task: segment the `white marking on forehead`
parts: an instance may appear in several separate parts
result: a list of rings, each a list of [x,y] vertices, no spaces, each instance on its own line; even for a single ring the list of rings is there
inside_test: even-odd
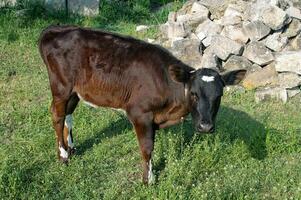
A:
[[[62,147],[60,143],[59,144],[60,156],[63,158],[68,158],[68,152]]]
[[[209,76],[203,75],[201,79],[206,82],[210,82],[214,81],[215,77],[213,76]]]
[[[81,101],[82,99],[84,103],[92,107],[97,108],[98,108],[98,106],[92,103],[85,100],[84,99],[81,95],[77,93],[77,94]]]
[[[151,160],[149,160],[149,161],[149,163],[148,168],[149,166],[148,175],[148,184],[152,183],[153,181],[152,165]]]

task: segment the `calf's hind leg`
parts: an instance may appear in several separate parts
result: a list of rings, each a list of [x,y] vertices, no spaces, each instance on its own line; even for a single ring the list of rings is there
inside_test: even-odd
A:
[[[71,94],[68,100],[63,100],[58,98],[54,98],[52,102],[51,108],[52,116],[53,126],[55,130],[57,143],[57,149],[58,157],[62,162],[67,163],[70,154],[74,153],[74,150],[72,134],[72,115],[71,115],[75,109],[79,99],[76,94]]]
[[[65,114],[67,101],[57,100],[59,99],[53,99],[51,107],[52,116],[53,126],[55,130],[56,135],[57,147],[57,152],[59,160],[60,160],[65,163],[69,162],[68,161],[68,156],[67,147],[64,142],[63,135],[64,124],[65,118]]]
[[[67,148],[67,151],[69,156],[75,154],[75,150],[73,137],[72,130],[72,114],[74,111],[79,101],[79,98],[76,93],[73,93],[70,97],[67,103],[66,110],[66,114],[64,126],[64,144]]]

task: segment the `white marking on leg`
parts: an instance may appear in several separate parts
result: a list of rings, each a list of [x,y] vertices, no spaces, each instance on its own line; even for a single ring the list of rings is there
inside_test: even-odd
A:
[[[71,115],[67,115],[65,118],[65,125],[68,129],[72,129],[72,115],[70,114]]]
[[[152,163],[150,159],[149,161],[148,168],[149,166],[148,175],[148,184],[152,183],[153,181],[153,176],[154,178],[152,171]]]
[[[59,143],[60,157],[64,158],[68,158],[68,152],[62,147],[60,143]]]
[[[126,114],[125,110],[116,108],[110,108],[112,109],[125,115],[126,115]]]
[[[65,125],[68,129],[68,134],[67,139],[68,143],[68,147],[73,148],[74,148],[74,145],[71,137],[72,123],[72,115],[70,114],[71,115],[67,115],[65,118]]]
[[[72,150],[74,148],[74,144],[71,138],[71,135],[68,133],[67,139],[68,143],[68,148],[69,146]]]
[[[204,75],[204,77],[203,75],[201,79],[206,82],[210,82],[214,81],[214,76],[208,76]]]
[[[82,99],[84,103],[92,107],[96,108],[100,107],[92,103],[85,100],[81,95],[77,93],[77,94],[81,101]]]

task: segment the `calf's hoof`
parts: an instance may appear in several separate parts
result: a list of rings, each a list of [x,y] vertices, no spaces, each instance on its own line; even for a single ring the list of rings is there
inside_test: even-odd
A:
[[[68,147],[68,150],[67,151],[69,156],[75,155],[76,153],[76,148],[73,147],[73,148]]]
[[[64,164],[67,165],[68,165],[69,159],[67,158],[59,157],[59,161]]]

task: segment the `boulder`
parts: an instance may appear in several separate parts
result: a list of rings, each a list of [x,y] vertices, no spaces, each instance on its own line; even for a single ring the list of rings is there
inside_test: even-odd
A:
[[[200,41],[196,39],[182,38],[180,38],[177,40],[172,41],[171,48],[171,52],[178,58],[192,67],[196,68],[200,68],[202,57],[202,53],[200,50]]]
[[[280,100],[285,103],[286,103],[288,99],[288,95],[286,89],[282,88],[274,87],[276,88],[266,88],[258,90],[255,93],[255,101],[258,103],[264,101],[270,100],[273,99]]]
[[[271,30],[270,28],[260,21],[255,21],[251,22],[247,22],[243,24],[243,30],[246,36],[247,35],[250,39],[252,41],[257,41],[261,39],[269,34]]]
[[[244,57],[240,56],[233,55],[231,56],[230,56],[228,60],[224,63],[223,68],[223,69],[227,71],[231,71],[241,69],[251,70],[252,68],[252,64],[249,60]]]
[[[300,33],[301,29],[301,24],[300,20],[294,19],[293,19],[289,25],[287,27],[283,33],[283,36],[286,37],[290,38],[295,36]]]
[[[176,22],[177,20],[177,13],[175,12],[170,12],[168,15],[168,22]]]
[[[200,40],[202,40],[206,38],[206,37],[210,37],[219,33],[222,31],[222,26],[208,19],[209,20],[205,20],[203,23],[199,24],[195,31],[196,34]]]
[[[90,16],[94,16],[98,15],[100,10],[99,11],[100,0],[73,0],[68,2],[68,9],[70,13],[75,13],[81,15]],[[31,2],[38,2],[45,3],[45,8],[50,10],[50,12],[53,12],[53,10],[60,11],[65,10],[65,1],[59,0],[48,0],[44,1],[40,0],[36,0]],[[22,1],[25,2],[30,2],[28,1]]]
[[[220,20],[220,22],[223,26],[230,25],[240,24],[242,20],[242,16],[243,14],[241,13],[240,8],[233,4],[229,4],[225,11],[224,15]]]
[[[190,12],[190,14],[196,14],[201,15],[205,17],[208,17],[209,13],[209,10],[203,5],[199,2],[194,2],[192,5]]]
[[[204,6],[197,2],[194,2],[191,7],[190,11],[187,13],[183,15],[179,15],[179,13],[176,17],[176,21],[178,22],[187,23],[187,25],[192,25],[199,24],[203,22],[207,19],[208,19],[209,14],[209,10]]]
[[[199,0],[198,2],[208,8],[211,14],[211,18],[214,19],[218,19],[222,17],[226,8],[226,6],[225,5],[227,0]]]
[[[222,63],[221,62],[218,58],[214,53],[212,48],[210,47],[208,47],[204,52],[201,62],[201,68],[209,68],[219,71],[221,68]]]
[[[276,6],[269,6],[262,11],[260,18],[261,21],[272,29],[274,30],[278,30],[282,28],[284,26],[289,23],[291,19],[285,11]]]
[[[268,8],[271,5],[267,2],[262,0],[258,0],[255,2],[249,2],[249,4],[246,9],[243,15],[243,20],[253,21],[257,21],[260,20],[261,16],[262,13],[264,9]]]
[[[293,4],[291,5],[301,10],[301,1],[299,0],[288,0]]]
[[[206,37],[206,38],[202,40],[202,44],[206,47],[210,46],[211,44],[212,36],[210,36]]]
[[[301,75],[301,51],[286,51],[284,52],[276,53],[275,56],[275,66],[277,71],[280,72],[293,72]]]
[[[290,7],[286,10],[286,12],[290,17],[295,18],[301,20],[301,10],[300,10],[297,8],[292,6]]]
[[[252,41],[254,42],[251,42],[247,45],[243,54],[243,56],[247,58],[253,62],[259,65],[263,66],[267,64],[268,64],[274,60],[274,58],[270,50],[268,49],[260,42]]]
[[[256,71],[247,74],[243,82],[243,86],[247,89],[249,90],[261,87],[268,86],[277,86],[279,83],[278,78],[278,74],[276,70],[275,71],[275,66],[272,64],[269,65]]]
[[[213,51],[220,59],[225,60],[231,55],[233,54],[237,55],[241,55],[241,54],[243,50],[243,45],[226,37],[219,35],[215,35],[212,37],[211,46],[213,50]]]
[[[220,20],[216,20],[217,23],[223,26],[234,25],[238,25],[242,23],[242,21],[241,17],[235,16],[230,16],[226,17],[222,17]]]
[[[301,32],[299,35],[292,40],[290,46],[291,44],[292,50],[301,50]]]
[[[279,79],[279,83],[282,88],[293,88],[301,85],[301,76],[297,75],[299,74],[288,72],[283,72],[285,73],[281,73],[278,75]]]
[[[160,35],[162,39],[167,39],[168,38],[168,34],[169,24],[168,22],[164,24],[161,24],[159,27]]]
[[[264,39],[266,40],[262,41],[265,43],[265,46],[274,51],[280,51],[286,46],[288,42],[288,38],[285,36],[281,35],[281,32],[275,32]]]
[[[221,35],[231,39],[232,40],[246,44],[249,39],[249,38],[245,33],[241,25],[229,25],[224,27],[221,33]]]
[[[182,37],[186,37],[188,35],[189,31],[188,32],[187,27],[183,24],[185,23],[177,22],[168,22],[167,35],[167,36],[169,39],[173,38]]]
[[[299,87],[295,87],[295,88],[288,89],[286,90],[289,98],[291,98],[295,96],[301,92],[300,88]]]

